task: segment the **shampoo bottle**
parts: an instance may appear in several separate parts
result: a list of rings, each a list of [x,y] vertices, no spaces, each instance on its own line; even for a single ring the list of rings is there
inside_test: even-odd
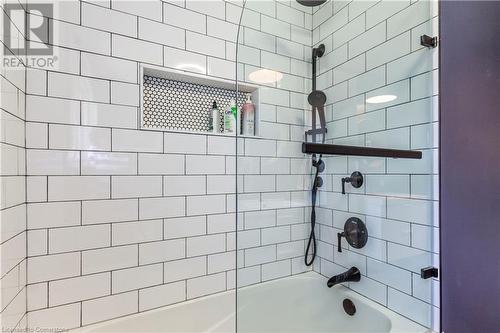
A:
[[[255,107],[251,100],[251,94],[247,94],[247,99],[245,103],[242,107],[242,134],[245,135],[251,136],[255,135]]]
[[[212,108],[211,113],[209,116],[209,131],[214,133],[218,133],[220,129],[220,115],[219,110],[218,110],[216,101],[214,101],[213,104]]]
[[[234,99],[231,99],[230,103],[225,112],[224,119],[224,124],[225,132],[228,133],[235,133],[236,131],[236,113],[237,115],[236,103]]]

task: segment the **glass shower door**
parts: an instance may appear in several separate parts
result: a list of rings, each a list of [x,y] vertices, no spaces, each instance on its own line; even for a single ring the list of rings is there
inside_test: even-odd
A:
[[[392,328],[404,332],[439,330],[439,279],[434,276],[421,278],[421,269],[430,274],[439,268],[439,251],[437,130],[438,126],[437,88],[438,48],[430,42],[437,34],[437,1],[311,1],[307,7],[300,1],[247,0],[242,11],[237,47],[238,88],[240,92],[251,92],[251,102],[254,108],[254,132],[238,132],[237,161],[237,331],[322,331],[387,332]],[[248,128],[248,111],[252,106],[245,106],[239,124],[242,129]],[[320,144],[314,154],[303,153],[303,142]]]

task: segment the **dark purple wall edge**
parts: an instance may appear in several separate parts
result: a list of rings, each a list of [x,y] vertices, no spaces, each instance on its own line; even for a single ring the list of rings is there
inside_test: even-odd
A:
[[[484,333],[500,332],[500,2],[442,1],[440,13],[440,45],[441,49],[440,72],[440,92],[441,114],[440,118],[441,166],[441,274],[442,288],[441,315],[442,329],[445,333],[478,332]]]

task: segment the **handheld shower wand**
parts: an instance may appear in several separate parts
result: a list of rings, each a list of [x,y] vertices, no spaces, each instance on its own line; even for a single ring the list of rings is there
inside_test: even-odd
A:
[[[324,108],[327,98],[324,92],[316,89],[316,62],[318,57],[322,57],[325,51],[325,46],[322,44],[315,48],[312,49],[312,91],[308,96],[308,101],[312,108],[312,129],[305,133],[306,142],[309,134],[312,138],[312,142],[316,142],[316,137],[318,134],[322,135],[322,142],[324,144],[327,130],[326,127],[326,122]],[[315,232],[316,214],[315,209],[318,189],[323,185],[323,181],[319,174],[325,170],[325,164],[322,160],[322,155],[317,158],[316,154],[312,154],[312,166],[316,168],[311,195],[311,230],[306,250],[304,261],[306,266],[311,266],[315,260],[317,247]],[[316,113],[318,113],[320,128],[316,129]],[[312,257],[308,260],[309,255]]]

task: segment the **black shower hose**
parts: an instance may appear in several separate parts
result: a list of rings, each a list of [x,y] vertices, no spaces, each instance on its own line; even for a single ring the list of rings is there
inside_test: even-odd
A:
[[[311,197],[311,229],[305,255],[304,260],[306,266],[311,266],[315,260],[317,247],[316,242],[315,230],[316,216],[315,208],[316,204],[316,200],[318,188],[318,184],[317,179],[320,171],[319,166],[321,163],[321,155],[316,164],[316,169],[315,176],[313,180],[313,183]],[[309,251],[312,250],[311,254],[311,258],[308,262]]]

